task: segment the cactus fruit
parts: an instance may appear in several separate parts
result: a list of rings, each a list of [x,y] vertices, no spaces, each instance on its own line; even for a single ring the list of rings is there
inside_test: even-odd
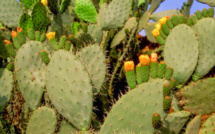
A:
[[[151,60],[150,65],[150,72],[151,76],[153,79],[157,78],[157,74],[158,64],[157,59],[157,55],[158,54],[155,53],[151,54],[150,59]]]
[[[11,34],[14,45],[15,48],[18,49],[22,46],[21,45],[17,36],[17,32],[13,31],[12,30]]]
[[[130,88],[133,89],[136,87],[136,79],[134,69],[134,62],[132,61],[128,61],[124,62],[124,70],[125,68],[127,82]]]
[[[16,56],[16,52],[14,47],[12,43],[10,41],[6,40],[4,40],[5,45],[8,53],[10,56],[15,57]]]
[[[208,11],[205,7],[202,11],[203,18],[204,17],[208,17],[209,16]]]
[[[65,46],[65,44],[67,40],[66,36],[61,36],[58,49],[63,49]]]
[[[40,52],[40,56],[43,62],[47,65],[50,61],[50,58],[49,60],[48,54],[45,50],[41,50]]]
[[[32,29],[28,29],[27,34],[29,39],[31,40],[35,40],[35,30]]]
[[[139,63],[136,67],[136,79],[138,84],[141,84],[143,82],[142,75],[143,75],[142,72],[141,64]]]
[[[35,31],[35,39],[36,41],[40,41],[41,34],[40,31]]]
[[[171,92],[171,89],[170,84],[166,83],[168,84],[164,84],[163,89],[163,96],[166,97],[164,96],[169,96]]]
[[[46,71],[45,65],[41,59],[39,54],[41,50],[46,50],[42,43],[37,41],[30,41],[23,45],[18,51],[16,56],[14,66],[15,64],[15,75],[18,82],[18,85],[21,92],[25,100],[29,107],[33,110],[37,108],[40,104],[40,103],[42,97],[45,85],[45,69]]]
[[[211,7],[208,9],[208,13],[209,17],[213,17],[214,15],[214,9],[215,8]]]
[[[162,123],[160,115],[158,113],[154,113],[152,117],[152,124],[155,129],[157,129],[161,127]]]
[[[27,127],[26,134],[39,134],[37,133],[44,134],[53,134],[55,132],[55,128],[57,124],[57,118],[54,110],[50,108],[46,107],[41,107],[39,108],[33,112],[33,113],[30,119]]]
[[[158,73],[157,71],[158,78],[162,78],[161,79],[163,78],[166,71],[166,66],[165,62],[160,62],[158,65]]]
[[[82,64],[77,58],[77,57],[70,53],[70,52],[62,50],[57,50],[59,51],[55,52],[53,56],[51,57],[50,62],[47,67],[46,78],[46,86],[49,97],[52,102],[59,113],[75,126],[78,130],[86,130],[90,126],[91,120],[91,114],[93,107],[93,92],[91,83],[88,72],[86,71],[84,66]],[[61,75],[56,75],[56,69],[60,74]]]
[[[178,17],[175,15],[174,15],[171,17],[172,23],[174,27],[178,25]]]
[[[167,112],[171,109],[170,108],[172,100],[170,97],[171,96],[165,96],[163,99],[163,109],[166,113]]]
[[[12,94],[13,86],[14,86],[13,83],[13,79],[12,72],[10,72],[10,71],[6,69],[0,68],[0,94],[1,92],[0,99],[1,100],[0,107],[0,112],[2,112],[6,106],[6,105],[8,102]]]
[[[26,39],[23,31],[21,27],[18,27],[17,30],[17,36],[19,40],[20,44],[22,44],[26,43]]]
[[[65,46],[65,50],[70,51],[70,49],[72,45],[70,41],[66,41]]]
[[[202,12],[199,10],[197,10],[196,13],[195,13],[198,20],[202,19]]]
[[[140,57],[139,55],[139,60],[141,65],[141,69],[142,75],[141,74],[143,82],[147,82],[149,80],[150,68],[149,63],[150,65],[150,59],[148,55],[141,55]]]
[[[55,32],[51,32],[47,34],[46,35],[46,36],[49,41],[49,42],[54,50],[58,50],[59,46],[58,47],[58,43],[55,37],[56,32],[55,34]]]

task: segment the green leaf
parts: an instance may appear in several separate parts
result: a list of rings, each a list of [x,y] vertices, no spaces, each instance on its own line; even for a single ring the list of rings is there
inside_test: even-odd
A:
[[[89,0],[75,0],[75,11],[79,18],[84,20],[85,21],[92,23],[98,22],[97,21],[97,12],[95,7],[91,1]]]

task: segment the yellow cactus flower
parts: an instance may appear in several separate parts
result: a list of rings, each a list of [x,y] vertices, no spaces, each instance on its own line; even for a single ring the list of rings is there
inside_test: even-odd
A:
[[[46,35],[47,39],[50,40],[55,38],[55,34],[57,34],[55,32],[51,32],[47,34]]]
[[[8,40],[4,40],[5,45],[11,44],[12,43]]]
[[[157,62],[158,57],[156,53],[152,53],[150,57],[151,62]]]
[[[22,32],[23,31],[21,27],[17,27],[17,32]]]
[[[46,0],[41,0],[41,2],[45,7],[48,3],[48,1]]]
[[[169,18],[170,17],[164,17],[159,20],[159,21],[161,25],[165,24],[166,22]]]
[[[153,36],[156,37],[161,34],[159,33],[158,29],[154,29],[152,32]]]
[[[135,70],[134,69],[134,62],[132,61],[127,61],[125,62],[124,63],[124,67],[126,72],[131,71]]]
[[[11,34],[12,37],[16,37],[17,36],[17,32],[16,31],[12,31]]]
[[[140,63],[142,66],[149,65],[150,61],[150,59],[148,55],[140,55],[139,58]]]
[[[159,31],[161,28],[161,24],[159,23],[155,25],[155,28]]]

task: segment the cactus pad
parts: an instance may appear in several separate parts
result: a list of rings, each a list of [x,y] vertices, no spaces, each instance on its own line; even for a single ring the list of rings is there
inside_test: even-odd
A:
[[[163,86],[165,82],[165,80],[161,79],[152,79],[145,83],[139,85],[134,89],[129,92],[120,99],[118,101],[113,107],[109,114],[108,115],[101,129],[100,134],[109,134],[114,132],[117,133],[128,130],[137,133],[151,133],[155,132],[155,131],[152,124],[152,115],[155,113],[159,113],[163,120],[166,115],[166,114],[163,110]]]
[[[56,125],[57,125],[57,118],[54,110],[50,108],[46,107],[41,107],[39,108],[33,112],[33,113],[30,119],[27,127],[26,134],[54,134]]]
[[[202,77],[206,74],[214,67],[215,63],[215,55],[214,38],[212,35],[215,35],[215,20],[212,18],[206,18],[198,21],[194,26],[194,31],[196,32],[199,42],[199,57],[198,64],[195,71],[198,75],[198,77]]]
[[[96,90],[96,92],[99,92],[103,83],[105,79],[106,71],[106,63],[105,54],[103,52],[102,48],[99,46],[94,45],[83,48],[80,52],[79,50],[79,57],[83,65],[85,65],[85,66],[89,73],[93,84]]]
[[[164,133],[162,134],[179,134],[179,133],[188,119],[189,119],[190,113],[186,111],[181,111],[177,112],[168,114],[167,118],[165,120],[166,125],[167,123],[166,127],[163,128],[165,129],[160,130]]]
[[[1,0],[0,3],[1,6],[0,11],[0,21],[4,24],[9,27],[18,27],[19,23],[19,20],[23,12],[23,11],[19,4],[16,0]]]
[[[103,34],[103,32],[101,28],[97,25],[89,25],[88,28],[88,34],[90,34],[95,42],[96,43],[100,44],[102,40]]]
[[[199,134],[213,134],[214,133],[215,125],[214,127],[215,121],[215,116],[213,113],[213,115],[209,117],[206,121],[206,122],[203,123],[199,132]]]
[[[120,27],[122,27],[127,19],[128,19],[130,10],[131,10],[132,4],[132,0],[112,0],[108,6],[107,6],[102,18],[102,28],[105,29],[112,29]]]
[[[201,80],[200,80],[196,82],[192,82],[187,86],[181,89],[181,92],[182,100],[184,103],[184,109],[191,112],[193,114],[202,114],[200,115],[209,114],[215,112],[215,100],[214,96],[215,88],[214,82],[215,84],[215,78],[207,78],[209,79]]]
[[[198,115],[196,117],[191,120],[187,126],[185,134],[198,134],[201,123],[201,117],[202,116]]]
[[[46,80],[47,93],[48,93],[50,99],[59,113],[63,116],[77,128],[77,129],[82,130],[86,130],[89,126],[91,122],[91,114],[93,107],[93,94],[91,82],[88,73],[85,69],[85,68],[82,64],[77,58],[77,57],[70,53],[70,52],[62,50],[58,50],[60,51],[55,52],[51,59],[50,58],[50,62],[47,67]]]
[[[23,96],[28,105],[32,110],[36,109],[39,105],[41,100],[45,84],[45,65],[41,59],[39,54],[41,50],[45,49],[41,42],[35,41],[30,41],[23,45],[19,50],[15,59],[15,75],[18,82],[18,85]]]
[[[48,19],[45,6],[40,2],[39,2],[35,4],[32,11],[32,19],[33,27],[35,31],[39,31],[43,33],[47,31],[46,30],[48,23]]]
[[[131,18],[126,22],[124,28],[123,26],[122,30],[119,31],[114,37],[114,38],[111,43],[111,48],[115,47],[123,41],[126,37],[125,29],[128,29],[129,32],[133,29],[136,24],[137,24],[136,19],[137,18],[133,17]]]
[[[195,34],[191,28],[185,24],[179,24],[178,26],[173,29],[172,30],[170,34],[167,38],[164,51],[164,61],[166,62],[167,66],[173,67],[174,71],[173,76],[175,80],[181,83],[184,83],[189,79],[193,72],[196,66],[198,58],[198,42],[196,38]]]
[[[60,126],[60,129],[58,134],[76,134],[77,130],[76,132],[76,129],[64,120],[63,120]]]
[[[7,103],[10,99],[12,90],[13,90],[13,77],[11,72],[6,69],[0,68],[0,111],[1,113],[4,109]]]
[[[75,11],[79,18],[86,21],[91,23],[95,23],[97,20],[97,12],[95,7],[91,1],[89,0],[75,0]]]

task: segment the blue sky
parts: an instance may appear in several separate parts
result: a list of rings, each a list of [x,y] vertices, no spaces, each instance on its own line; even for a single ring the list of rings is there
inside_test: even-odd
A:
[[[154,13],[155,13],[167,10],[174,9],[181,9],[181,8],[183,4],[183,2],[187,2],[187,0],[165,0],[165,1],[161,3],[159,7]],[[206,4],[201,3],[195,0],[194,0],[193,4],[191,8],[190,14],[192,15],[193,14],[198,10],[200,10],[200,11],[204,8],[205,8],[209,9],[207,8],[211,7]],[[146,35],[143,29],[140,33],[143,37],[144,36]]]

